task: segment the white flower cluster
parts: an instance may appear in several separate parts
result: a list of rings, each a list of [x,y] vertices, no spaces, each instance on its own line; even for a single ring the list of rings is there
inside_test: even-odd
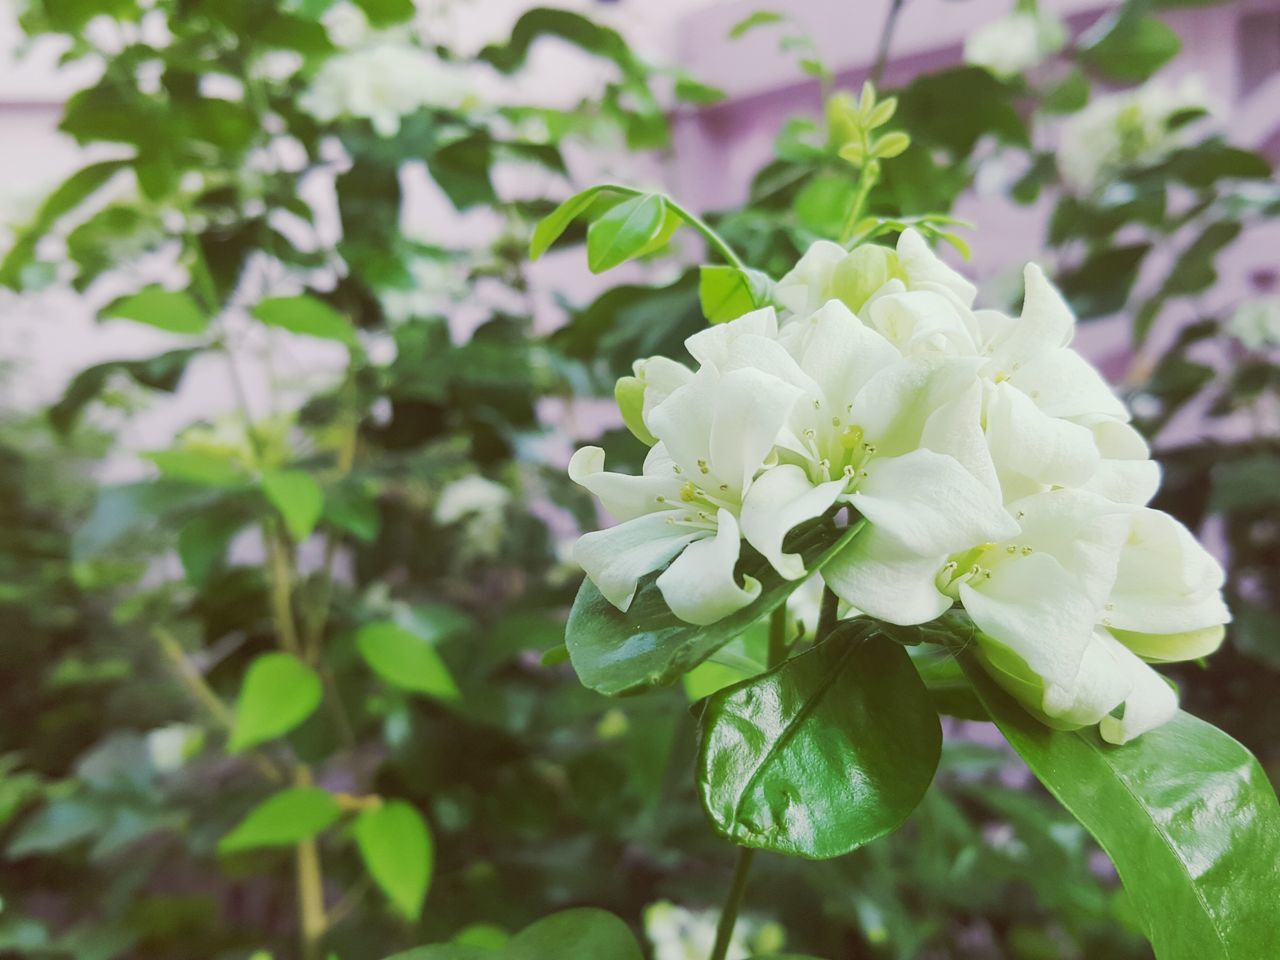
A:
[[[325,62],[300,100],[300,108],[322,122],[331,122],[340,118],[367,118],[377,133],[384,138],[394,136],[399,130],[402,117],[425,106],[455,108],[464,100],[465,90],[457,74],[426,50],[401,40],[387,38],[363,47],[340,52]]]
[[[1190,74],[1176,83],[1153,80],[1139,88],[1098,97],[1062,124],[1057,151],[1059,169],[1066,184],[1078,194],[1094,193],[1107,185],[1118,171],[1131,167],[1156,163],[1195,138],[1194,125],[1170,123],[1181,114],[1203,111],[1213,115],[1215,105],[1202,78]]]
[[[982,67],[1001,79],[1017,76],[1039,65],[1064,47],[1067,39],[1067,27],[1060,18],[1049,12],[1018,11],[991,22],[972,32],[965,42],[964,58],[967,63]]]
[[[734,573],[744,538],[785,579],[805,576],[802,558],[784,551],[784,538],[796,525],[848,504],[869,524],[822,573],[828,585],[853,608],[904,626],[933,620],[959,601],[980,630],[979,656],[995,678],[1046,723],[1071,728],[1100,723],[1103,737],[1119,744],[1169,719],[1177,709],[1175,692],[1146,663],[1201,657],[1219,646],[1229,616],[1221,598],[1222,570],[1179,522],[1145,505],[1158,487],[1159,471],[1125,409],[1092,366],[1070,347],[1075,317],[1036,265],[1027,265],[1021,317],[974,308],[975,288],[936,257],[918,234],[907,230],[894,250],[869,244],[848,252],[834,243],[817,242],[774,290],[782,311],[767,308],[700,332],[685,341],[697,370],[662,357],[639,361],[634,381],[619,391],[628,423],[653,444],[640,477],[604,472],[604,451],[590,446],[576,452],[568,470],[621,522],[580,538],[574,556],[610,603],[627,610],[641,577],[665,566],[655,583],[676,616],[693,624],[710,624],[754,601],[762,585]]]

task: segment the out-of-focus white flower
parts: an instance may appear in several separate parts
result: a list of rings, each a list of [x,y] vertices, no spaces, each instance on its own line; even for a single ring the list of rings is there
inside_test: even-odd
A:
[[[1202,78],[1196,75],[1189,75],[1174,83],[1158,79],[1150,81],[1140,88],[1099,97],[1062,123],[1057,150],[1059,170],[1066,184],[1077,193],[1088,194],[1101,190],[1116,173],[1126,168],[1155,163],[1194,138],[1197,124],[1169,124],[1177,115],[1195,111],[1214,113],[1216,106]]]
[[[437,523],[444,524],[455,523],[471,514],[484,514],[501,513],[511,501],[511,493],[506,487],[477,474],[473,474],[448,484],[442,491],[434,510],[434,517]]]
[[[1023,11],[1012,13],[977,29],[965,40],[964,57],[966,62],[986,69],[997,77],[1006,78],[1018,75],[1037,66],[1064,47],[1067,37],[1066,25],[1060,18],[1046,11],[1027,12]]]
[[[1280,346],[1280,295],[1269,295],[1247,302],[1238,307],[1228,324],[1228,331],[1250,350],[1261,351],[1271,347]]]
[[[705,960],[714,947],[718,918],[716,911],[692,911],[664,900],[648,906],[644,913],[645,933],[654,947],[653,960]],[[749,917],[739,917],[726,954],[727,960],[745,960],[755,954],[774,953],[784,945],[785,936],[780,926],[775,923],[762,924]]]
[[[511,492],[504,486],[474,473],[444,486],[433,512],[434,520],[441,525],[462,524],[463,540],[470,554],[476,557],[492,557],[498,552],[505,534],[505,511],[512,498]]]
[[[431,106],[451,108],[461,103],[465,93],[457,74],[426,50],[399,41],[383,40],[368,46],[340,53],[325,62],[300,100],[300,108],[324,123],[344,117],[367,118],[380,136],[391,137],[399,131],[402,117],[421,108]]]
[[[204,736],[203,732],[199,727],[189,724],[176,723],[147,732],[144,741],[151,764],[160,773],[171,773],[180,768],[202,748]]]
[[[328,9],[321,19],[330,40],[336,46],[345,48],[355,46],[365,41],[371,33],[367,18],[362,10],[351,2],[339,2]]]
[[[379,292],[379,300],[388,319],[394,324],[443,312],[452,303],[464,295],[467,289],[464,271],[455,262],[429,257],[417,257],[408,264],[409,282],[403,286],[386,288]]]

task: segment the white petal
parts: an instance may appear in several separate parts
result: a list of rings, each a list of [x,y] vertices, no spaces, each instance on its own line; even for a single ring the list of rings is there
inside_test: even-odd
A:
[[[635,518],[613,527],[585,534],[574,545],[573,558],[586,572],[603,596],[621,610],[626,611],[633,600],[638,580],[646,574],[658,569],[693,541],[706,534],[668,521],[671,515],[666,511]]]
[[[695,374],[687,366],[665,357],[657,356],[634,362],[633,368],[635,375],[644,381],[643,416],[647,422],[647,418],[652,409],[678,388],[691,380]]]
[[[1092,431],[1067,420],[1045,415],[1030,398],[1007,382],[989,386],[986,407],[986,435],[996,470],[1001,479],[1006,499],[1016,499],[1017,484],[1025,479],[1043,486],[1079,486],[1094,475],[1100,462]]]
[[[1220,594],[1225,575],[1219,564],[1182,524],[1167,514],[1151,509],[1141,509],[1133,517],[1128,539],[1121,554],[1117,578],[1110,600],[1107,625],[1124,630],[1150,634],[1179,634],[1229,622],[1230,615]]]
[[[843,413],[861,388],[873,375],[901,359],[897,349],[883,337],[865,325],[840,301],[830,301],[812,315],[794,320],[783,331],[783,339],[791,354],[819,389],[829,408],[825,416]]]
[[[702,365],[718,368],[726,359],[731,345],[736,338],[745,334],[776,338],[778,329],[775,308],[767,307],[746,314],[730,322],[709,326],[686,339],[685,345],[690,355]]]
[[[1018,321],[1006,324],[989,345],[988,375],[999,380],[1008,376],[1038,355],[1064,346],[1070,342],[1074,329],[1074,316],[1065,302],[1037,265],[1028,263],[1024,270],[1025,293],[1022,313]]]
[[[1225,625],[1218,625],[1177,633],[1160,634],[1129,631],[1112,628],[1112,633],[1116,639],[1145,661],[1165,663],[1197,659],[1214,653],[1221,645],[1225,637]]]
[[[909,286],[915,288],[930,284],[949,291],[966,307],[972,306],[977,291],[975,286],[939,258],[917,231],[909,229],[901,233],[897,246],[897,251],[902,271],[906,274]]]
[[[806,572],[801,555],[782,553],[784,537],[799,523],[822,515],[833,505],[845,486],[844,478],[813,486],[802,468],[787,463],[767,470],[752,483],[744,499],[740,518],[742,533],[746,540],[765,557],[779,574],[788,579],[799,579]]]
[[[1040,552],[996,566],[990,577],[973,586],[962,582],[959,598],[979,629],[1016,654],[1045,685],[1042,709],[1051,716],[1068,707],[1072,700],[1074,684],[1099,615],[1099,607],[1082,592],[1077,581],[1055,558]]]
[[[1128,423],[1105,417],[1096,419],[1090,425],[1101,459],[1093,476],[1082,487],[1114,501],[1140,506],[1147,504],[1157,491],[1161,475],[1160,466],[1150,459],[1150,451],[1145,439]]]
[[[953,457],[984,487],[996,494],[1000,489],[1000,483],[983,428],[982,412],[984,393],[984,382],[973,378],[964,389],[940,403],[928,416],[921,432],[920,443],[922,447]]]
[[[968,310],[941,293],[930,290],[910,290],[906,292],[877,297],[864,308],[872,326],[904,353],[938,353],[971,356],[978,354],[976,322]]]
[[[831,241],[819,240],[812,244],[792,269],[779,280],[774,289],[774,298],[787,309],[798,315],[804,315],[820,307],[826,301],[835,267],[848,255],[844,247]]]
[[[907,625],[933,620],[951,607],[953,601],[938,591],[935,582],[946,556],[922,556],[908,550],[872,526],[860,532],[848,546],[822,569],[822,577],[839,597],[872,616],[892,623]]]
[[[917,450],[899,457],[873,460],[866,468],[866,478],[861,480],[849,500],[874,526],[891,536],[906,549],[922,556],[948,554],[986,542],[1004,540],[1017,533],[1018,525],[1004,510],[997,495],[983,486],[953,458],[927,450]]]
[[[607,511],[619,521],[625,521],[663,508],[659,497],[678,498],[681,484],[671,474],[634,476],[604,472],[605,453],[600,447],[588,446],[575,451],[567,469],[570,478],[599,498]]]
[[[749,604],[759,596],[762,588],[758,581],[746,576],[744,586],[738,586],[734,572],[740,550],[739,530],[732,514],[722,508],[718,516],[718,531],[714,537],[700,540],[690,545],[655,581],[675,616],[698,625],[709,625]]]
[[[1129,413],[1096,369],[1072,349],[1062,348],[1042,352],[1028,360],[1008,377],[1009,381],[1033,399],[1042,410],[1050,416],[1074,418],[1100,415],[1122,420],[1129,419]]]
[[[1178,711],[1178,699],[1176,693],[1160,675],[1122,645],[1112,640],[1111,649],[1116,661],[1126,673],[1133,686],[1123,702],[1123,715],[1119,718],[1112,716],[1103,717],[1100,724],[1100,733],[1103,739],[1114,744],[1124,744],[1145,732],[1157,728],[1172,719]]]
[[[1095,629],[1088,642],[1079,669],[1071,686],[1060,695],[1061,702],[1054,705],[1054,711],[1048,714],[1061,723],[1075,727],[1090,726],[1102,720],[1134,690],[1134,680],[1130,673],[1114,654],[1114,642],[1104,630]]]

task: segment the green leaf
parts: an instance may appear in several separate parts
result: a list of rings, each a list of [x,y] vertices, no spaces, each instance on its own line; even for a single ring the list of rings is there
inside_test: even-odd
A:
[[[49,409],[49,419],[55,428],[63,433],[72,427],[85,407],[107,390],[113,377],[122,373],[146,388],[171,393],[177,389],[188,364],[198,351],[189,347],[143,359],[110,361],[85,368],[72,379],[60,400]]]
[[[730,265],[704,265],[699,268],[699,298],[703,312],[708,322],[715,324],[729,321],[769,304],[771,300],[770,292],[772,284],[767,275],[752,269],[741,270]]]
[[[234,488],[246,485],[248,478],[237,463],[226,456],[210,450],[195,448],[176,448],[172,449],[147,452],[143,456],[154,464],[163,476],[209,487]]]
[[[249,666],[242,687],[228,748],[234,754],[287,733],[308,718],[319,705],[322,697],[321,681],[315,672],[292,654],[281,652],[260,654]]]
[[[203,584],[214,571],[221,567],[230,543],[241,529],[248,523],[249,516],[224,501],[219,501],[213,508],[193,515],[184,523],[179,532],[177,547],[188,581],[197,586]]]
[[[379,807],[363,811],[355,822],[354,831],[356,842],[369,873],[402,915],[413,922],[419,918],[430,881],[433,864],[433,845],[427,825],[414,807],[402,801],[391,801]]]
[[[1181,41],[1176,33],[1156,17],[1130,13],[1126,10],[1104,20],[1084,38],[1080,59],[1110,79],[1128,83],[1139,83],[1144,81],[1172,59],[1181,50]]]
[[[1090,94],[1090,85],[1084,73],[1078,69],[1073,69],[1063,79],[1044,93],[1041,103],[1041,108],[1044,112],[1052,114],[1068,114],[1078,111],[1087,104]]]
[[[261,480],[263,492],[280,513],[290,537],[296,542],[302,542],[310,536],[324,511],[324,493],[318,481],[308,472],[301,470],[280,470],[276,471],[264,471]]]
[[[99,314],[100,319],[127,319],[178,334],[199,334],[207,329],[209,320],[186,293],[166,290],[158,286],[150,286],[134,294],[115,301],[104,308]]]
[[[1079,319],[1084,320],[1110,315],[1122,309],[1127,301],[1140,267],[1151,247],[1147,242],[1121,246],[1105,246],[1091,251],[1082,263],[1058,278],[1059,287],[1074,309]]]
[[[970,655],[962,658],[967,675],[997,726],[1045,786],[1098,841],[1114,862],[1128,895],[1143,920],[1158,960],[1252,960],[1272,954],[1276,931],[1276,864],[1280,862],[1280,805],[1260,765],[1244,747],[1214,727],[1182,711],[1167,724],[1119,747],[1104,743],[1094,729],[1055,731],[1036,721],[994,683]]]
[[[635,693],[652,686],[670,683],[736,637],[756,620],[780,606],[803,580],[783,580],[762,557],[753,554],[739,565],[738,576],[750,576],[761,582],[762,592],[755,602],[714,624],[700,628],[674,617],[655,584],[657,573],[643,579],[627,613],[617,609],[586,579],[579,590],[566,627],[566,641],[574,668],[584,685],[608,696]],[[825,518],[796,529],[786,540],[785,550],[801,553],[810,572],[817,571],[853,539],[860,527],[855,523],[842,530]]]
[[[356,5],[363,11],[370,25],[379,28],[389,27],[410,20],[414,15],[416,8],[412,0],[355,0]]]
[[[566,199],[536,225],[530,241],[530,258],[537,261],[564,232],[576,217],[587,211],[599,195],[612,188],[604,186],[594,186]]]
[[[812,179],[801,189],[794,202],[795,215],[801,226],[822,238],[835,239],[840,236],[845,219],[852,204],[857,190],[855,178],[851,175],[822,175]]]
[[[940,757],[942,730],[928,694],[903,646],[875,632],[874,624],[855,621],[841,628],[819,646],[763,674],[712,695],[702,715],[697,778],[703,805],[718,833],[740,845],[792,855],[823,859],[842,855],[896,829],[917,806],[931,782]]]
[[[341,814],[340,806],[332,794],[322,788],[310,786],[300,786],[285,789],[273,795],[251,810],[234,829],[219,841],[218,848],[220,854],[227,854],[255,848],[293,845],[322,831],[337,821]]]
[[[9,843],[6,853],[10,859],[18,859],[32,855],[54,853],[97,835],[107,827],[107,811],[101,806],[76,796],[54,801],[41,808],[23,821]]]
[[[356,637],[357,648],[370,667],[385,681],[397,687],[430,696],[448,700],[456,700],[461,696],[452,676],[432,643],[417,634],[389,621],[368,624],[361,628]]]
[[[736,22],[730,29],[728,35],[729,39],[738,39],[750,31],[760,26],[780,22],[784,19],[782,14],[773,11],[759,10]]]
[[[261,301],[250,311],[255,317],[265,324],[299,334],[341,342],[349,347],[358,345],[354,328],[347,318],[326,303],[312,296],[306,294],[289,297],[273,297]]]
[[[588,268],[594,273],[601,273],[648,251],[659,238],[667,221],[666,201],[662,195],[649,193],[633,197],[616,205],[592,223],[587,232]]]
[[[509,941],[502,955],[503,960],[551,960],[555,958],[579,957],[594,960],[642,960],[642,953],[627,925],[613,914],[594,908],[578,908],[563,911],[544,918],[527,927]]]
[[[1214,264],[1215,258],[1239,236],[1243,228],[1241,222],[1225,220],[1210,223],[1181,254],[1166,279],[1161,292],[1163,296],[1174,296],[1195,294],[1207,289],[1217,281],[1218,274]]]

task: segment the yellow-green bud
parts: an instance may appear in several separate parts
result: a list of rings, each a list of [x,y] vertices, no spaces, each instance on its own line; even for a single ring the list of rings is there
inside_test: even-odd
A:
[[[859,311],[870,297],[893,277],[901,275],[896,253],[891,249],[873,244],[865,244],[856,248],[836,265],[831,281],[831,294],[855,312]]]
[[[615,398],[625,424],[632,434],[648,446],[652,446],[658,441],[646,427],[643,418],[645,382],[638,377],[629,376],[618,379],[615,388]]]

